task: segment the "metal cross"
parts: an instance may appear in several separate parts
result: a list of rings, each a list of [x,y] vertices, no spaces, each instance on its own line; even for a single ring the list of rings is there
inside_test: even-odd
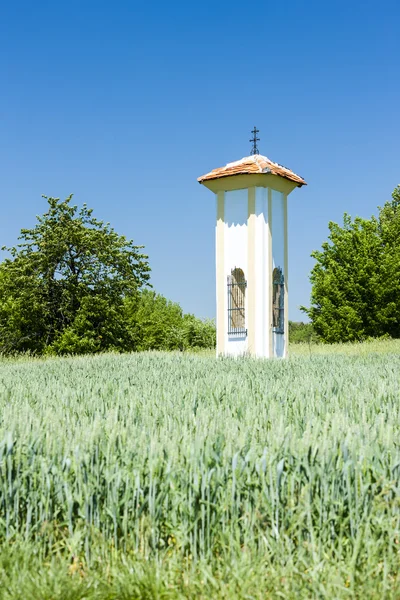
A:
[[[253,147],[251,150],[250,154],[253,155],[259,154],[259,151],[257,147],[257,141],[260,141],[260,138],[257,137],[257,133],[259,133],[259,130],[258,130],[255,125],[254,128],[251,132],[253,134],[253,138],[249,140],[249,141],[253,143]]]

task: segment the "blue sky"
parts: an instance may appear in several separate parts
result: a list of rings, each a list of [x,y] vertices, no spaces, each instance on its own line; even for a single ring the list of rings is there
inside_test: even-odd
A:
[[[64,197],[73,192],[77,204],[87,203],[95,213],[138,244],[144,244],[149,255],[154,288],[200,317],[215,316],[214,247],[215,204],[212,194],[195,181],[200,174],[249,154],[250,129],[256,124],[260,131],[260,152],[300,173],[310,185],[294,191],[289,199],[289,247],[290,319],[302,319],[298,306],[309,302],[310,287],[308,277],[313,261],[309,254],[327,238],[329,220],[341,221],[344,211],[367,218],[387,199],[400,180],[400,38],[398,31],[400,4],[394,1],[272,2],[156,2],[114,1],[24,2],[3,0],[0,6],[0,198],[1,202],[0,245],[14,245],[21,227],[30,227],[47,206],[40,194]]]

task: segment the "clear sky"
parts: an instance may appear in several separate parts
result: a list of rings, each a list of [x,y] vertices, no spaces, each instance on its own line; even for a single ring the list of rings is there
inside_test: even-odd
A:
[[[250,131],[255,124],[260,130],[260,152],[301,174],[310,185],[294,191],[289,199],[289,251],[290,319],[302,319],[298,306],[309,302],[311,254],[328,236],[328,220],[341,221],[344,211],[369,218],[388,198],[400,179],[400,3],[396,0],[358,0],[255,2],[140,2],[124,0],[36,1],[3,0],[0,5],[0,192],[1,207],[0,245],[13,245],[21,227],[30,227],[47,206],[40,194],[62,197],[74,192],[76,204],[87,203],[98,217],[110,222],[116,230],[146,247],[152,269],[152,282],[156,290],[181,304],[184,310],[207,318],[215,315],[215,278],[214,242],[215,206],[213,194],[198,184],[196,178],[207,171],[250,154]]]

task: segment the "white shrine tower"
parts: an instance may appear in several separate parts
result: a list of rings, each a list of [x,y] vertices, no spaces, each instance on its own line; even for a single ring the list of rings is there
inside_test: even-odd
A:
[[[286,357],[288,353],[288,252],[287,197],[297,187],[306,185],[304,179],[288,169],[259,154],[256,145],[258,131],[255,127],[252,154],[237,161],[216,169],[197,179],[215,194],[217,207],[216,242],[217,355],[269,357]]]

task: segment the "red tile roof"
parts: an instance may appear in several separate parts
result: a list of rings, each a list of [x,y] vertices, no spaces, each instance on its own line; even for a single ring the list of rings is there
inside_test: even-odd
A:
[[[304,179],[289,169],[272,161],[266,157],[261,155],[251,155],[234,162],[229,163],[224,167],[218,168],[198,178],[200,184],[207,180],[211,180],[229,176],[245,174],[270,174],[277,175],[295,182],[298,186],[307,185]]]

